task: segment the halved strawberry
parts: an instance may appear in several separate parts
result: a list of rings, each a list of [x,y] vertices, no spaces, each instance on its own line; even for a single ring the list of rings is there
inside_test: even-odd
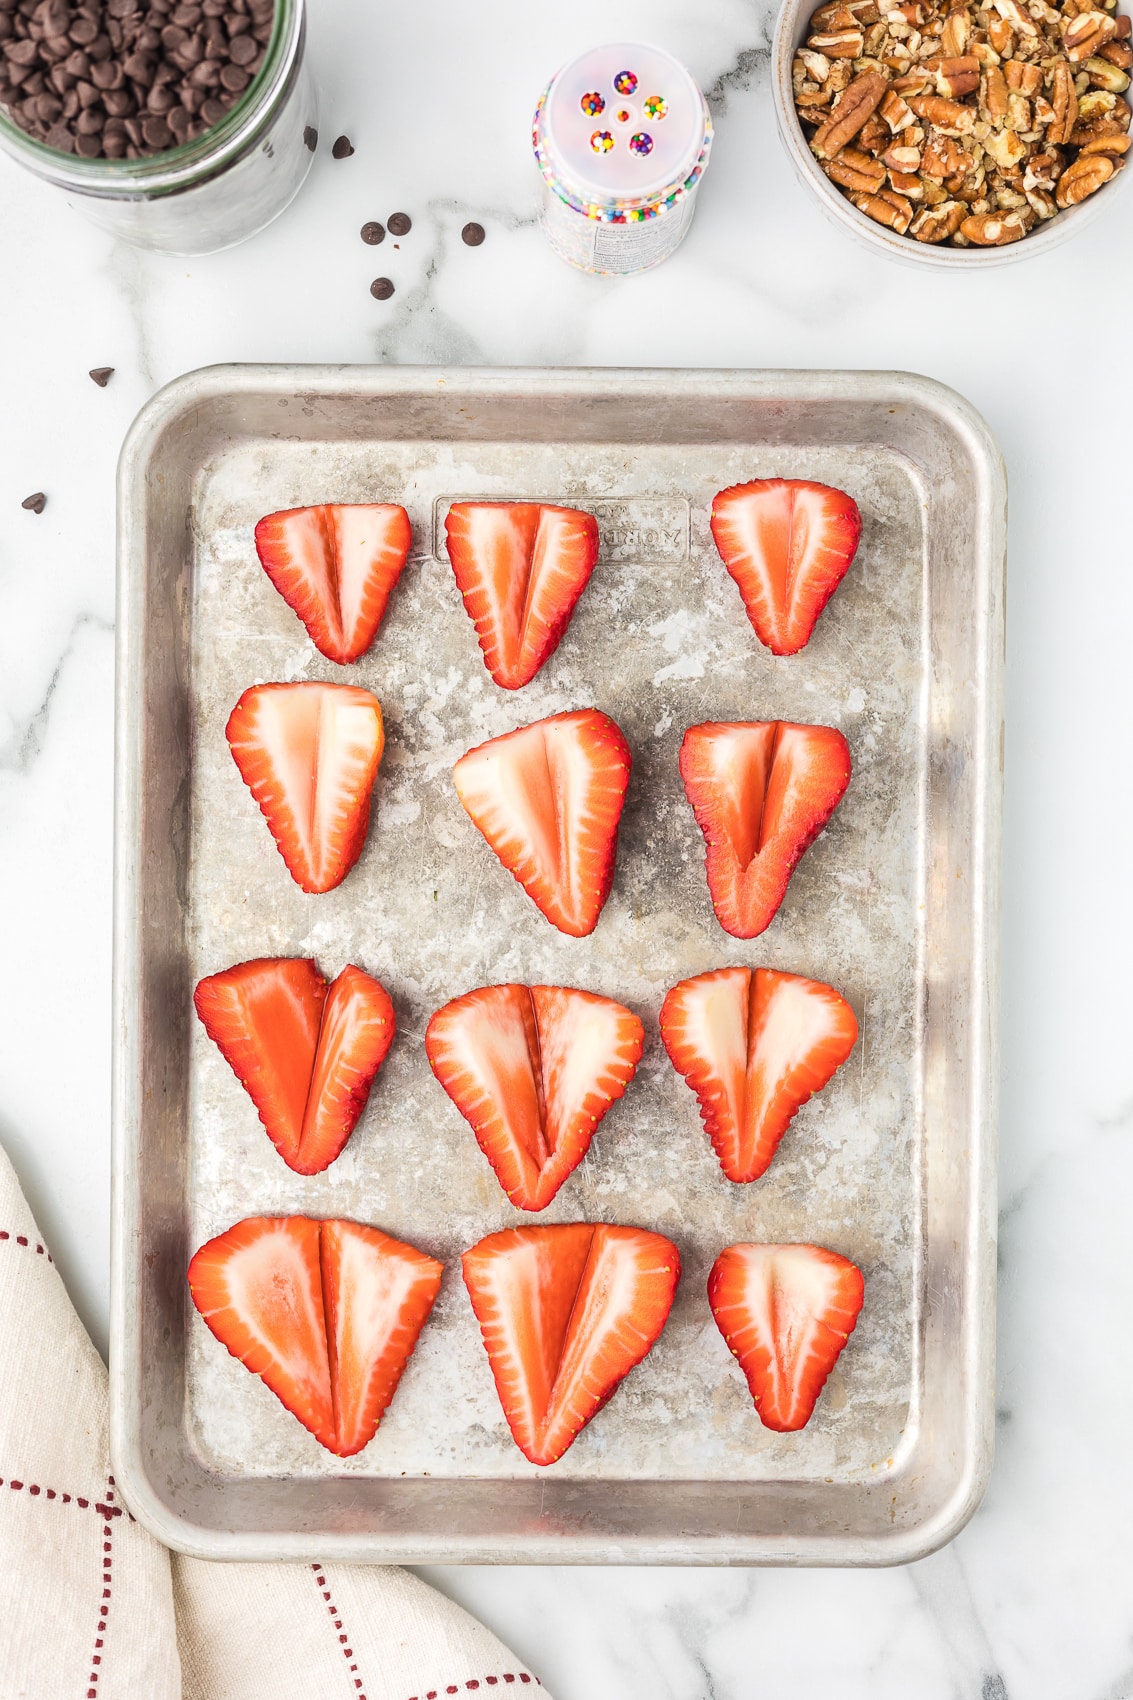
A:
[[[613,882],[618,824],[633,764],[628,745],[616,722],[595,708],[554,715],[473,748],[454,766],[454,782],[464,808],[503,863],[555,927],[573,936],[585,936],[594,929]]]
[[[678,1249],[661,1235],[638,1228],[581,1223],[505,1230],[488,1236],[462,1256],[464,1277],[481,1330],[504,1413],[517,1445],[531,1463],[550,1464],[560,1458],[586,1423],[600,1410],[629,1370],[648,1353],[666,1323],[680,1274]]]
[[[288,1166],[302,1175],[324,1170],[342,1151],[365,1105],[372,1083],[391,1045],[396,1025],[392,1003],[381,984],[351,964],[329,986],[312,961],[304,959],[257,959],[200,980],[193,997],[199,1018],[252,1098],[269,1137]]]
[[[569,988],[507,984],[480,988],[446,1004],[431,1017],[425,1035],[426,1050],[435,1074],[468,1122],[512,1204],[524,1210],[543,1210],[584,1155],[600,1120],[632,1079],[642,1052],[644,1031],[640,1020],[621,1005],[605,997]]]
[[[825,826],[849,783],[852,762],[844,735],[832,727],[783,723],[709,723],[690,727],[684,735],[679,760],[684,787],[706,841],[706,874],[719,924],[735,937],[751,938],[766,930],[783,899],[792,873],[800,857]]]
[[[273,585],[300,618],[318,649],[329,659],[342,664],[357,660],[370,647],[383,617],[391,590],[401,573],[411,542],[411,526],[404,508],[389,504],[326,504],[271,513],[260,520],[254,529],[257,554]]]
[[[502,688],[515,689],[528,683],[557,647],[597,560],[599,543],[597,524],[592,515],[571,509],[532,503],[459,502],[452,505],[446,520],[447,548],[457,583],[475,628],[490,675]]]
[[[290,873],[303,890],[315,894],[331,890],[343,880],[361,854],[369,824],[372,791],[385,742],[380,704],[370,691],[347,685],[300,682],[259,684],[244,691],[228,720],[226,733],[236,764],[264,815]]]
[[[830,1080],[853,1049],[859,1028],[852,1008],[833,987],[801,976],[767,969],[735,967],[709,972],[679,983],[668,992],[660,1012],[661,1035],[671,1060],[697,1095],[702,1119],[727,1179],[737,1183],[751,1182],[764,1173],[798,1108]]]
[[[801,1429],[808,1421],[827,1378],[855,1326],[863,1302],[864,1282],[857,1265],[836,1253],[810,1244],[736,1244],[722,1251],[709,1276],[708,1297],[718,1327],[745,1374],[760,1419],[766,1427],[783,1433]]]
[[[857,504],[845,492],[811,481],[774,478],[745,483],[719,492],[712,502],[711,528],[719,553],[740,590],[750,622],[761,642],[777,655],[795,654],[805,646],[825,605],[852,563],[863,526]]]
[[[211,1330],[231,1354],[252,1370],[327,1449],[342,1457],[358,1452],[372,1439],[434,1301],[444,1269],[439,1262],[373,1228],[344,1221],[291,1218],[248,1218],[203,1245],[189,1262],[188,1278],[193,1301]]]

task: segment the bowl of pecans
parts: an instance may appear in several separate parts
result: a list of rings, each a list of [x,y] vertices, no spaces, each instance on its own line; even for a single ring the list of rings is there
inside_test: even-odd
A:
[[[892,256],[953,266],[999,263],[1047,250],[1073,234],[1114,197],[1130,148],[1131,19],[1117,12],[1117,0],[944,0],[833,0],[813,10],[813,0],[786,0],[776,29],[774,93],[781,134],[796,169],[835,219]]]

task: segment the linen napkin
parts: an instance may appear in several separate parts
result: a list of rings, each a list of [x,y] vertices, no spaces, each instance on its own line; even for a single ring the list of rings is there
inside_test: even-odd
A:
[[[172,1555],[129,1516],[113,1478],[107,1450],[107,1373],[71,1305],[5,1153],[0,1149],[0,1691],[3,1700],[252,1700],[435,1700],[536,1692],[539,1681],[479,1622],[414,1577],[397,1568],[314,1564],[218,1564]]]

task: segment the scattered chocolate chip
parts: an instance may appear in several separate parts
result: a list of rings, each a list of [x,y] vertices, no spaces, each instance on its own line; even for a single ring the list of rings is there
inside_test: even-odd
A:
[[[21,504],[22,508],[41,515],[46,505],[46,495],[42,492],[37,492],[23,499]]]
[[[470,222],[463,227],[461,234],[463,243],[471,247],[481,246],[485,239],[485,230],[478,222]]]
[[[336,160],[344,159],[353,155],[355,150],[348,137],[341,134],[334,142],[332,146],[332,157]]]
[[[412,228],[412,221],[409,215],[403,212],[396,212],[387,218],[387,225],[391,234],[400,237],[408,234]]]
[[[370,221],[363,225],[360,232],[362,241],[368,245],[378,245],[385,239],[386,231],[384,226],[378,221]]]
[[[381,302],[387,300],[394,294],[394,284],[388,277],[379,277],[370,284],[370,292],[373,297]]]
[[[306,126],[304,130],[303,140],[305,145],[309,151],[314,152],[318,144],[318,130],[313,126]]]
[[[105,388],[114,372],[115,369],[110,367],[90,369],[89,376],[96,385],[101,388]]]

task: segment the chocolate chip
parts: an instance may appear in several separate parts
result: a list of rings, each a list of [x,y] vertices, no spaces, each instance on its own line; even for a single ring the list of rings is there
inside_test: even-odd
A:
[[[248,86],[250,80],[247,73],[237,64],[227,64],[222,67],[220,74],[221,86],[230,93],[238,94]]]
[[[110,367],[90,369],[89,376],[96,385],[101,388],[105,388],[114,372],[115,369]]]
[[[360,232],[361,238],[366,245],[378,245],[385,239],[386,231],[384,226],[378,221],[370,221],[363,225]]]
[[[318,129],[309,125],[305,127],[303,137],[304,143],[309,151],[313,152],[317,149],[318,141]]]
[[[409,233],[412,227],[412,221],[409,215],[403,212],[396,212],[387,218],[387,228],[392,235],[400,237]]]
[[[234,64],[246,66],[257,56],[257,44],[251,35],[244,34],[235,36],[231,40],[229,46],[229,57]]]
[[[344,159],[353,155],[355,150],[349,139],[346,135],[340,135],[334,142],[332,146],[332,157],[336,160]]]
[[[36,492],[25,498],[21,503],[21,507],[36,514],[41,514],[45,509],[47,498],[43,492]]]
[[[373,297],[381,302],[387,300],[394,294],[394,284],[388,277],[379,277],[370,284],[370,292]]]
[[[476,222],[470,222],[463,227],[461,234],[462,242],[471,247],[477,247],[485,241],[485,232],[483,226]]]

